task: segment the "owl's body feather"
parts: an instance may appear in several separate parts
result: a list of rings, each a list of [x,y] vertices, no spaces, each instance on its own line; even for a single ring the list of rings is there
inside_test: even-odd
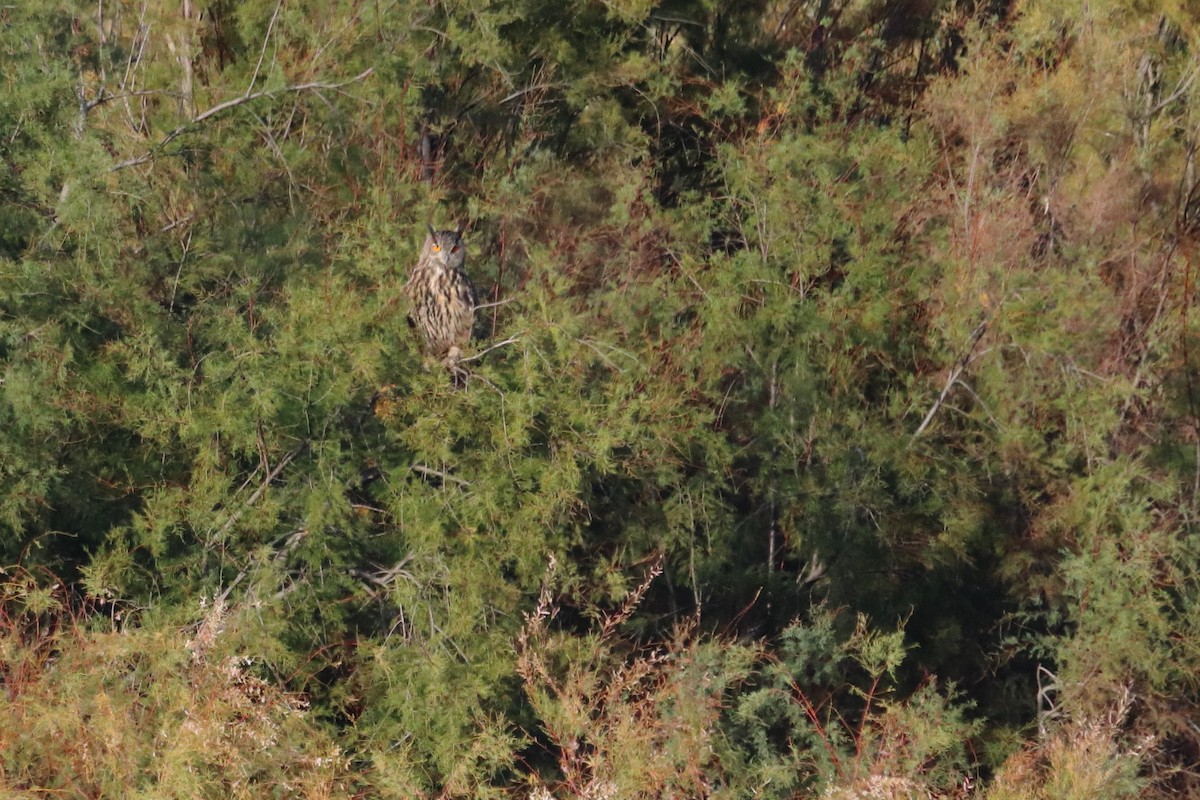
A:
[[[406,290],[410,301],[409,322],[423,338],[425,352],[435,357],[444,358],[452,368],[461,357],[461,349],[470,339],[477,300],[474,288],[464,268],[466,254],[460,231],[437,231],[430,227],[419,260],[410,275]]]

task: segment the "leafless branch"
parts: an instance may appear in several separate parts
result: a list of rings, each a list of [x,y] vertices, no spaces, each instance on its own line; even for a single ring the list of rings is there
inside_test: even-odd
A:
[[[173,280],[171,297],[169,307],[172,312],[175,310],[175,301],[179,282],[183,268],[189,253],[192,240],[192,230],[187,230],[187,237],[183,244],[182,252],[180,256],[177,270]],[[167,228],[173,227],[174,223]]]
[[[506,298],[506,299],[477,304],[473,307],[476,311],[494,307],[502,306],[516,301],[516,298]]]
[[[270,473],[266,475],[262,483],[247,500],[222,526],[216,533],[217,537],[225,534],[263,495],[269,486],[282,472],[293,459],[307,448],[309,444],[307,440],[283,457]]]
[[[434,469],[421,464],[415,464],[410,467],[410,470],[426,477],[435,477],[444,481],[454,483],[461,486],[467,487],[471,486],[470,482],[457,477],[445,472]]]
[[[922,434],[944,402],[966,368],[971,362],[975,349],[986,332],[990,321],[986,319],[975,328],[969,339],[964,353],[951,371],[939,396],[911,438],[914,440]]]
[[[999,422],[991,412],[989,408],[982,400],[969,384],[961,380],[957,380],[957,384],[968,392],[987,416],[997,430],[1001,427]]]
[[[1195,80],[1200,69],[1195,69],[1188,73],[1177,85],[1176,89],[1168,96],[1159,102],[1152,108],[1148,112],[1147,116],[1152,117],[1169,105],[1182,97],[1190,89],[1191,85]]]
[[[601,351],[600,344],[606,347],[612,352],[624,356],[636,365],[641,365],[639,359],[634,355],[622,349],[610,344],[591,340],[583,338],[577,338],[574,340],[591,350],[608,366],[615,371],[621,373],[626,371]]]
[[[271,562],[277,562],[297,547],[302,540],[307,536],[309,532],[307,528],[300,528],[282,537],[277,538],[272,544],[283,542],[271,558]],[[249,575],[251,567],[243,568],[230,584],[215,598],[214,602],[223,604],[237,585]]]
[[[499,101],[503,104],[519,98],[527,94],[557,88],[564,88],[568,84],[558,83],[550,83],[546,84],[540,84],[527,87],[513,92]]]
[[[411,575],[406,568],[414,557],[410,554],[391,567],[385,568],[377,564],[373,565],[378,569],[374,572],[355,568],[351,568],[349,572],[352,576],[357,577],[382,589],[389,589],[398,577],[404,577],[409,580],[413,580]]]
[[[135,96],[130,88],[132,81],[136,81],[136,71],[140,68],[149,37],[149,27],[146,23],[146,16],[148,12],[148,2],[142,2],[135,39],[136,47],[130,47],[124,73],[119,84],[123,95],[117,95],[122,101],[131,130],[143,132],[145,122],[144,105],[141,123],[136,119],[129,98]]]
[[[264,98],[307,91],[328,90],[338,90],[344,87],[363,80],[373,74],[373,66],[352,79],[338,83],[332,83],[317,81],[294,85],[276,89],[249,92],[216,105],[197,115],[186,123],[175,128],[167,134],[147,152],[140,156],[117,163],[107,170],[105,174],[149,162],[154,159],[158,151],[187,131],[218,114],[241,105]]]
[[[481,351],[469,357],[459,359],[457,363],[464,363],[476,360],[488,353],[501,347],[520,341],[520,336],[515,336],[496,343]]]
[[[262,45],[258,59],[247,90],[248,94],[253,88],[259,75],[272,32],[278,17],[279,12],[282,4],[282,0],[277,0],[276,5],[264,36]]]
[[[172,221],[160,229],[157,233],[161,234],[166,233],[181,225],[189,224],[194,218],[194,213],[190,213]]]

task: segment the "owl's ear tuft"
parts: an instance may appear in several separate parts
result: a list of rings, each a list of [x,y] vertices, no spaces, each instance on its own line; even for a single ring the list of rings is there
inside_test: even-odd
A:
[[[437,233],[431,223],[427,223],[427,227],[429,234],[430,238],[437,240]]]
[[[466,229],[466,222],[460,222],[456,229],[456,237],[461,239]]]

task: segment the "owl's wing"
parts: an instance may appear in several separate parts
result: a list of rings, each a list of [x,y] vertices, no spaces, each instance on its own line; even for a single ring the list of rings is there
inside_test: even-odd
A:
[[[475,289],[469,277],[463,269],[455,270],[450,288],[452,295],[452,304],[451,309],[453,336],[457,341],[464,342],[469,341],[472,337],[472,326],[475,307],[477,303]]]
[[[464,273],[470,305],[473,312],[479,303],[478,293],[473,283],[468,276]]]
[[[467,284],[469,288],[469,293],[471,308],[471,325],[468,334],[468,339],[481,339],[485,338],[487,334],[486,327],[486,321],[483,315],[475,313],[480,301],[478,291],[472,282],[468,279]]]

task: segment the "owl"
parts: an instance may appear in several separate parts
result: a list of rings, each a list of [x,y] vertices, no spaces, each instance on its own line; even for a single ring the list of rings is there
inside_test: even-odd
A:
[[[424,352],[443,359],[454,372],[462,353],[461,348],[470,340],[474,311],[477,302],[475,290],[465,270],[465,248],[462,237],[463,229],[437,231],[430,225],[419,259],[410,274],[405,292],[410,302],[408,322],[422,337]]]

